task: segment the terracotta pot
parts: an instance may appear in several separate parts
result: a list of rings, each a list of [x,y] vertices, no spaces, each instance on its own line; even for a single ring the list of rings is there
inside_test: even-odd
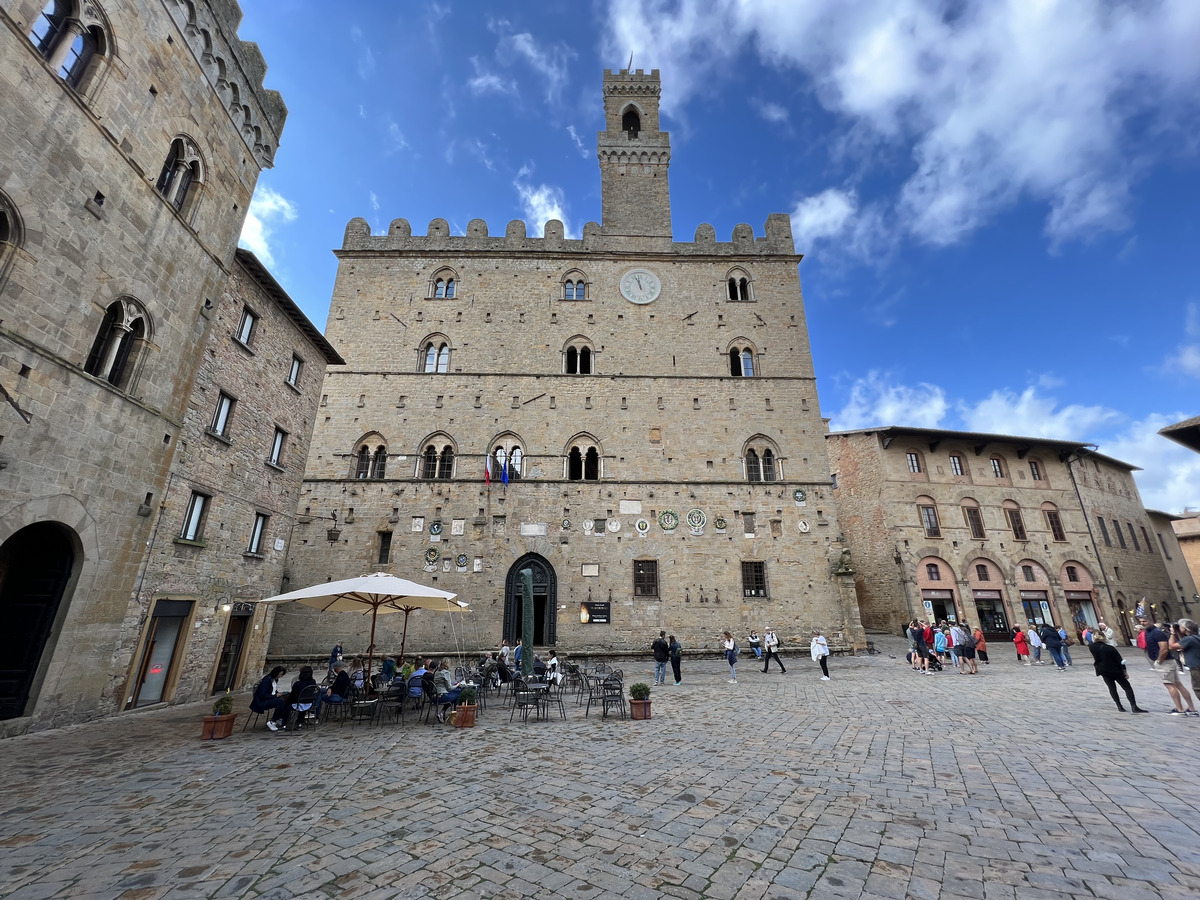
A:
[[[477,705],[474,704],[470,705],[460,704],[456,709],[453,717],[452,722],[455,727],[473,727],[475,724]]]
[[[204,717],[203,723],[202,740],[208,740],[223,739],[229,737],[232,733],[237,713],[233,713],[226,715],[212,715]]]
[[[651,719],[651,700],[641,700],[631,699],[630,703],[631,719]]]

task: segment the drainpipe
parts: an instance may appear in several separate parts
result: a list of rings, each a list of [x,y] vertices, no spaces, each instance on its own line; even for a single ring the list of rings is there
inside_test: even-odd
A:
[[[1083,514],[1092,548],[1096,557],[1097,565],[1104,579],[1111,606],[1117,616],[1125,615],[1116,605],[1111,585],[1111,581],[1106,571],[1095,536],[1088,511],[1084,503],[1075,475],[1072,463],[1084,460],[1079,452],[1068,455],[1066,462],[1079,505]]]

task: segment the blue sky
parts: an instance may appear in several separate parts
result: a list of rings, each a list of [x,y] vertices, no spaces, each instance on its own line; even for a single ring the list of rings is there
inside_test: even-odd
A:
[[[361,215],[380,233],[396,217],[408,218],[417,234],[439,216],[458,234],[477,216],[495,233],[519,217],[538,235],[546,218],[562,218],[570,236],[601,217],[595,133],[602,127],[601,74],[607,66],[662,70],[664,126],[672,134],[672,211],[676,240],[691,240],[698,223],[712,223],[722,241],[743,221],[760,233],[768,213],[792,216],[823,412],[837,429],[892,424],[999,432],[1094,442],[1105,452],[1146,469],[1137,476],[1146,506],[1174,511],[1200,505],[1200,457],[1156,435],[1159,427],[1200,413],[1200,4],[1193,0],[1123,3],[1113,0],[939,0],[666,0],[350,3],[243,0],[242,38],[259,42],[269,67],[265,84],[281,91],[290,110],[274,169],[263,174],[243,237],[318,326],[325,322],[345,222]]]

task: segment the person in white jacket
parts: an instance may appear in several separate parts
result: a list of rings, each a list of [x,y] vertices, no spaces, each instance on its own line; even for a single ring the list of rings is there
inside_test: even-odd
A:
[[[1044,664],[1041,658],[1041,654],[1043,643],[1035,626],[1031,623],[1026,633],[1029,646],[1032,652],[1033,664],[1040,665]]]
[[[827,659],[829,652],[828,642],[819,630],[814,629],[810,645],[810,651],[813,661],[819,662],[822,672],[821,680],[826,681],[830,680],[828,672]]]

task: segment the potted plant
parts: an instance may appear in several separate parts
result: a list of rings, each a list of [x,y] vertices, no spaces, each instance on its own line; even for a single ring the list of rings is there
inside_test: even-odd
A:
[[[461,689],[456,707],[452,715],[452,724],[456,727],[474,727],[477,709],[477,689],[472,686],[466,686]]]
[[[650,685],[640,682],[630,685],[630,701],[631,719],[651,719]]]
[[[213,715],[204,717],[202,735],[202,739],[209,740],[224,739],[231,735],[237,715],[233,711],[233,697],[228,689],[225,694],[218,698],[213,707]]]

